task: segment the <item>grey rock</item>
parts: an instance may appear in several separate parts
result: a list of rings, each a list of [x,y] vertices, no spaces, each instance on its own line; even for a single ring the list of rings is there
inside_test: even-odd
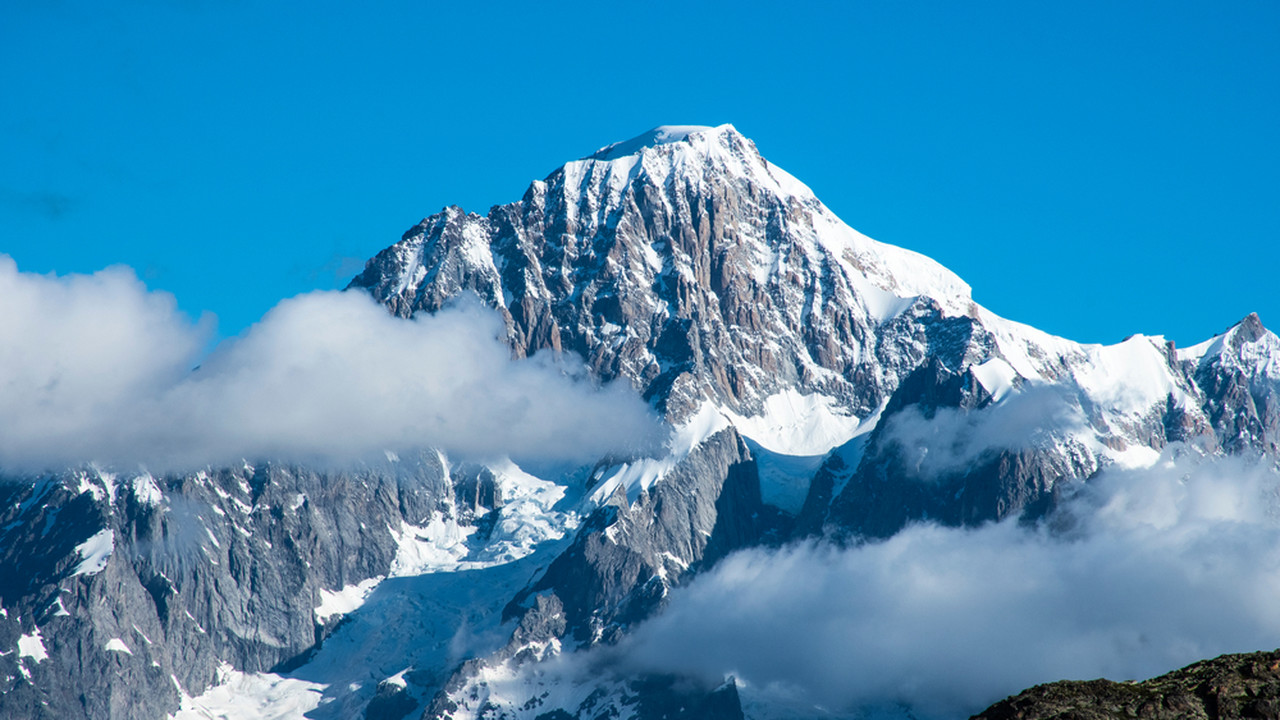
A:
[[[158,718],[176,709],[180,690],[196,695],[213,683],[220,662],[244,671],[286,670],[301,663],[332,628],[318,623],[313,615],[321,589],[337,589],[387,571],[397,548],[387,524],[422,523],[435,511],[451,507],[444,469],[428,455],[418,465],[391,471],[322,472],[270,465],[153,479],[164,495],[154,506],[130,486],[135,476],[89,469],[38,480],[12,478],[2,485],[7,500],[0,520],[4,574],[0,589],[6,616],[0,619],[0,641],[39,630],[49,657],[39,663],[10,654],[0,657],[0,717],[119,718]],[[100,573],[73,574],[82,557],[74,548],[101,529],[112,532],[114,549]],[[129,651],[106,649],[115,640]]]
[[[550,591],[563,606],[565,628],[577,642],[587,644],[614,637],[618,632],[655,612],[671,587],[736,549],[758,544],[767,535],[774,514],[767,511],[761,500],[757,470],[749,449],[732,427],[709,438],[660,482],[630,503],[621,489],[583,523],[572,545],[549,566],[544,575],[511,603],[507,611],[517,614],[526,598]]]

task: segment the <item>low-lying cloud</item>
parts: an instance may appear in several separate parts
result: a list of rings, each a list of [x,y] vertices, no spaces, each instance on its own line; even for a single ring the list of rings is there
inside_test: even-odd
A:
[[[660,441],[660,425],[637,395],[623,386],[596,387],[570,366],[547,357],[513,361],[501,340],[501,318],[478,304],[462,304],[432,316],[408,320],[392,317],[365,293],[316,292],[283,301],[242,337],[225,342],[204,358],[213,323],[189,321],[168,294],[148,291],[130,269],[115,267],[87,276],[50,277],[20,272],[11,258],[0,258],[0,469],[35,472],[85,462],[144,464],[157,470],[233,462],[239,458],[341,463],[430,445],[455,455],[482,458],[505,455],[533,460],[589,460],[608,452],[641,451]]]
[[[881,442],[898,444],[908,464],[923,478],[934,478],[959,469],[970,467],[986,452],[1029,447],[1048,443],[1085,425],[1083,413],[1059,387],[1029,384],[1018,392],[1010,394],[1001,401],[979,410],[940,408],[929,418],[916,406],[908,406],[887,419]]]
[[[1280,520],[1277,516],[1278,475],[1268,466],[1244,461],[1182,458],[1144,470],[1114,470],[1103,473],[1043,526],[1029,528],[1010,521],[969,530],[929,524],[911,526],[888,540],[845,549],[820,542],[740,552],[672,594],[666,611],[638,628],[619,653],[633,670],[689,673],[714,682],[733,674],[746,686],[745,697],[822,707],[837,716],[871,708],[909,707],[918,718],[960,718],[1034,684],[1059,679],[1143,679],[1216,654],[1277,647],[1280,640]]]

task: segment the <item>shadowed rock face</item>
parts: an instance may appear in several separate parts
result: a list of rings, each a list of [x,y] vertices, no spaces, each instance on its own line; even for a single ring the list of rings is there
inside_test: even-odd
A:
[[[1030,519],[1041,516],[1052,505],[1054,488],[1059,481],[1074,479],[1094,468],[1092,460],[1082,450],[1065,447],[992,448],[975,453],[973,457],[929,473],[920,469],[923,452],[943,452],[945,447],[905,447],[892,430],[899,414],[912,413],[924,420],[933,419],[940,411],[978,420],[991,405],[991,397],[970,371],[954,372],[935,356],[905,379],[886,405],[882,422],[871,435],[858,467],[849,469],[842,458],[833,454],[819,471],[820,481],[814,487],[821,489],[841,472],[848,477],[844,490],[824,509],[821,503],[811,503],[798,519],[804,531],[872,538],[888,538],[911,521],[926,519],[952,526],[973,525],[1020,516]],[[945,436],[934,439],[939,446],[957,441]]]
[[[1119,683],[1106,680],[1056,682],[1038,686],[999,702],[977,716],[973,720],[1117,720],[1135,718],[1155,720],[1280,720],[1280,650],[1225,656],[1196,663],[1177,671],[1139,683]]]
[[[547,591],[555,595],[563,608],[562,622],[577,642],[585,644],[616,638],[624,627],[639,622],[658,609],[672,586],[732,551],[760,543],[769,531],[776,529],[780,518],[762,504],[756,464],[742,438],[731,427],[708,439],[661,482],[629,504],[622,490],[587,519],[572,545],[550,565],[543,577],[513,601],[507,612],[520,615],[524,599]]]

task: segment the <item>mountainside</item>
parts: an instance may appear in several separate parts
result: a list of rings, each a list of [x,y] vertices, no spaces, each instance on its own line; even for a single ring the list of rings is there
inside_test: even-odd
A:
[[[371,260],[351,284],[403,318],[431,314],[473,295],[500,316],[513,357],[545,352],[582,360],[591,381],[629,383],[673,431],[663,451],[550,469],[521,467],[508,459],[457,459],[432,451],[342,470],[293,466],[258,457],[240,467],[163,475],[90,465],[40,477],[8,477],[0,490],[0,717],[183,718],[452,718],[743,717],[745,687],[737,681],[605,667],[575,668],[572,657],[594,664],[665,608],[671,593],[738,551],[819,538],[847,547],[891,536],[914,522],[973,528],[989,521],[1050,518],[1065,499],[1108,468],[1144,468],[1167,456],[1260,456],[1271,465],[1280,451],[1280,341],[1253,314],[1206,343],[1181,349],[1159,337],[1134,336],[1112,346],[1078,344],[996,316],[972,301],[967,284],[927,257],[869,239],[844,224],[801,183],[763,158],[751,141],[729,127],[663,127],[566,164],[511,203],[480,216],[450,207],[424,220]]]
[[[1043,507],[1058,480],[1084,479],[1108,463],[1141,464],[1170,442],[1192,443],[1208,452],[1256,449],[1275,454],[1276,338],[1252,315],[1218,339],[1181,351],[1159,337],[1134,336],[1115,346],[1080,345],[998,317],[973,302],[967,284],[926,257],[861,236],[834,216],[806,187],[760,156],[753,143],[730,126],[661,129],[566,165],[530,187],[521,202],[495,207],[484,218],[452,207],[426,219],[369,262],[353,282],[400,315],[434,311],[469,290],[503,315],[513,353],[521,357],[547,348],[581,355],[599,379],[626,378],[675,424],[683,424],[709,404],[763,448],[796,455],[821,455],[841,442],[872,431],[863,468],[847,468],[849,452],[833,455],[827,475],[855,473],[843,496],[812,508],[801,523],[814,531],[829,523],[874,535],[888,534],[913,517],[945,518],[952,523],[980,522]],[[909,429],[943,409],[964,412],[973,426],[952,439],[952,457],[920,464]],[[922,473],[941,479],[936,497],[899,497],[879,484]],[[1018,412],[1037,420],[1034,437],[1014,437],[986,427],[1015,421]],[[945,500],[964,491],[962,504]]]

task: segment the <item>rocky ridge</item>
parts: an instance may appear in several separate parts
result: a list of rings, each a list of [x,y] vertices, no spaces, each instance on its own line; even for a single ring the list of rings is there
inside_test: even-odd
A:
[[[475,216],[451,207],[425,220],[370,262],[351,287],[366,289],[398,315],[433,312],[464,293],[475,293],[503,317],[515,356],[546,350],[580,353],[598,378],[626,378],[679,428],[705,424],[708,411],[752,443],[749,485],[764,497],[759,460],[798,454],[768,430],[777,399],[825,398],[827,416],[851,420],[841,441],[821,448],[816,470],[803,479],[803,506],[776,513],[770,529],[753,533],[758,543],[799,533],[851,538],[887,537],[914,519],[969,526],[1017,515],[1034,520],[1053,508],[1058,491],[1113,464],[1141,466],[1173,446],[1213,452],[1274,452],[1275,338],[1252,316],[1209,343],[1180,351],[1159,337],[1134,336],[1115,346],[1079,345],[1003,319],[972,302],[967,285],[924,257],[870,240],[845,226],[802,185],[768,162],[732,126],[656,130],[566,165],[530,187],[521,201]],[[541,594],[524,619],[574,643],[609,642],[609,617],[634,621],[660,608],[665,592],[688,577],[681,538],[626,531],[633,515],[652,523],[656,496],[692,481],[666,464],[646,474],[630,464],[601,473],[593,497],[599,502],[573,546],[521,595]],[[497,708],[477,665],[455,678],[453,699],[435,706],[438,717],[478,717]],[[518,647],[490,660],[510,669]],[[803,426],[817,414],[805,416],[786,419]]]

